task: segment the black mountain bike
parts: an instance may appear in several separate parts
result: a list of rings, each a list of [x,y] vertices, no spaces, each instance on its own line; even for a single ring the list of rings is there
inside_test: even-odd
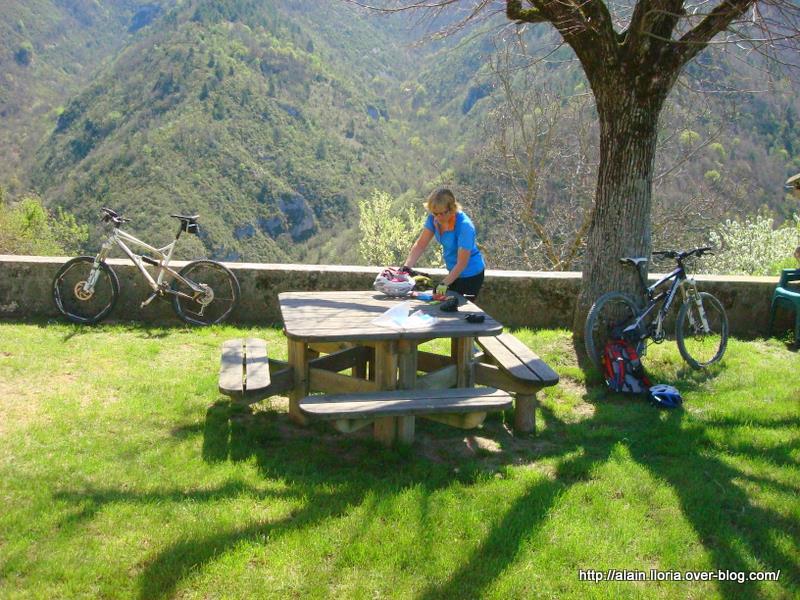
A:
[[[153,247],[119,228],[130,220],[109,209],[103,207],[103,222],[111,225],[111,230],[97,255],[76,257],[66,262],[56,274],[53,284],[54,301],[59,311],[71,321],[86,324],[97,323],[110,313],[117,301],[120,291],[117,275],[105,261],[110,251],[115,244],[131,259],[153,291],[140,305],[144,307],[156,298],[171,298],[174,310],[181,319],[190,324],[205,325],[219,323],[226,319],[237,304],[240,294],[240,286],[234,274],[224,265],[212,260],[189,261],[179,272],[169,266],[181,232],[199,234],[198,216],[170,215],[180,222],[174,241],[161,248]],[[144,249],[152,256],[135,254],[125,242]],[[145,263],[158,268],[154,278],[145,268]]]
[[[588,355],[596,367],[602,371],[601,358],[608,339],[624,339],[633,344],[639,354],[643,355],[646,350],[646,341],[649,337],[654,343],[661,343],[666,337],[663,325],[680,289],[683,302],[678,312],[675,328],[675,337],[681,356],[693,369],[701,369],[719,361],[725,352],[728,338],[728,320],[721,302],[710,293],[697,291],[695,281],[687,275],[683,261],[692,256],[701,257],[712,249],[705,247],[686,251],[653,251],[653,255],[676,260],[676,268],[651,286],[646,285],[643,267],[648,262],[648,258],[620,258],[621,263],[635,267],[639,278],[641,294],[638,299],[628,294],[614,291],[602,295],[594,304],[588,314],[585,326],[585,346]],[[664,285],[671,280],[671,285]]]

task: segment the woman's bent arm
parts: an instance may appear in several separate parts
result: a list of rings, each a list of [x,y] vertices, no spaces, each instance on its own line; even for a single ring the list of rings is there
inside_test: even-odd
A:
[[[451,285],[460,275],[467,266],[470,258],[470,250],[459,248],[457,256],[457,261],[453,268],[442,281],[446,285]]]
[[[403,265],[413,268],[420,257],[424,252],[434,235],[432,231],[426,228],[425,227],[420,235],[412,247],[406,260]]]

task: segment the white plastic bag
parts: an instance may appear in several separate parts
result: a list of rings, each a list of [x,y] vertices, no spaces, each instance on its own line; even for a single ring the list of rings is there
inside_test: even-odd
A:
[[[372,324],[390,327],[404,329],[429,327],[436,323],[436,318],[419,310],[410,315],[411,302],[402,302],[392,307],[376,318],[372,320]]]
[[[422,311],[418,310],[411,314],[410,314],[405,324],[405,328],[412,328],[417,329],[429,327],[436,323],[437,319],[431,315]]]
[[[403,326],[408,319],[411,306],[410,302],[402,302],[388,309],[378,317],[373,319],[372,323],[377,325],[394,327],[399,326]]]

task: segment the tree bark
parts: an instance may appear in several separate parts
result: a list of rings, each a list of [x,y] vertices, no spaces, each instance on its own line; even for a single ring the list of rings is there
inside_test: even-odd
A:
[[[636,293],[639,288],[638,277],[634,269],[621,265],[618,258],[625,257],[648,256],[651,249],[651,212],[652,184],[659,118],[666,94],[659,89],[643,94],[624,78],[612,78],[616,80],[593,84],[600,123],[600,160],[594,213],[587,236],[582,285],[574,316],[573,328],[577,350],[583,355],[583,332],[586,315],[593,302],[603,293],[614,290]]]

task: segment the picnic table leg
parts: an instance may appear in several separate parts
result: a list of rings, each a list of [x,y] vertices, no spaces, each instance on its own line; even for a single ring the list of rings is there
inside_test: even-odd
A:
[[[379,390],[389,391],[396,389],[397,377],[397,356],[394,342],[377,342],[375,346],[374,368],[376,381]],[[375,420],[374,427],[374,437],[383,444],[389,446],[393,445],[397,438],[397,417],[383,417]]]
[[[535,431],[535,410],[537,402],[535,394],[526,394],[518,393],[515,395],[514,408],[514,428],[516,432],[523,433],[530,433]]]
[[[398,381],[398,388],[409,390],[416,388],[417,368],[417,344],[409,340],[401,340],[397,342],[399,380]],[[398,440],[402,443],[409,444],[413,443],[415,431],[415,420],[414,416],[397,417],[397,432]]]
[[[453,338],[451,344],[451,355],[457,367],[457,387],[474,387],[475,382],[472,350],[474,337],[464,337],[462,338]]]
[[[288,395],[289,399],[289,416],[291,420],[300,425],[305,425],[308,421],[299,408],[299,402],[308,395],[308,351],[306,342],[288,339],[288,362],[293,371],[293,385]]]

